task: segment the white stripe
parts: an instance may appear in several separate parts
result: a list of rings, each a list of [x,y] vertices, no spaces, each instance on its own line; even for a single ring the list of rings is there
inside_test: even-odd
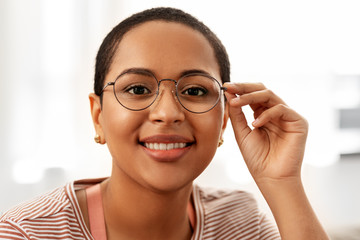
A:
[[[11,240],[15,239],[19,239],[23,240],[25,238],[23,237],[18,236],[20,235],[16,235],[4,233],[1,232],[1,228],[0,231],[0,239],[4,240],[5,239],[11,239]]]
[[[64,237],[67,237],[67,239],[73,239],[84,240],[84,239],[83,235],[82,237],[66,236],[57,236],[49,235],[45,235],[43,236],[39,236],[41,237],[36,236],[32,236],[31,239],[32,240],[37,240],[52,239],[64,239]]]

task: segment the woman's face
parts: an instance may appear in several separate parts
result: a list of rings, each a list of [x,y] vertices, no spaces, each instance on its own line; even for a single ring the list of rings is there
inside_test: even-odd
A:
[[[124,108],[117,102],[111,87],[107,87],[103,94],[103,105],[101,110],[98,97],[91,95],[92,113],[97,132],[107,144],[113,159],[113,170],[112,177],[120,177],[122,182],[129,181],[155,191],[172,191],[188,185],[207,167],[215,153],[222,133],[225,128],[227,117],[224,110],[224,100],[223,95],[216,106],[208,112],[200,114],[195,114],[188,111],[181,106],[173,93],[175,86],[173,82],[165,81],[160,84],[160,92],[155,102],[147,109],[140,111],[132,111]],[[212,47],[202,34],[182,24],[159,21],[150,21],[136,27],[125,34],[118,47],[108,74],[105,79],[105,83],[114,81],[120,73],[131,68],[137,68],[146,69],[154,74],[158,80],[166,78],[178,80],[183,72],[190,70],[200,70],[220,80],[219,69]],[[153,149],[156,142],[165,146],[176,147],[171,150],[159,150]]]

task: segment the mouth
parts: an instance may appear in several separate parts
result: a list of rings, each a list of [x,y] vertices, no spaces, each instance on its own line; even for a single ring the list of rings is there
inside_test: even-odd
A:
[[[193,143],[178,142],[174,143],[167,143],[149,142],[140,142],[140,144],[149,149],[154,150],[159,150],[166,151],[170,150],[177,149],[185,148],[192,145]]]
[[[144,148],[145,153],[153,159],[162,162],[172,162],[176,161],[186,154],[190,150],[192,145],[195,144],[195,141],[189,138],[184,137],[179,135],[155,135],[146,137],[139,140],[139,144]]]

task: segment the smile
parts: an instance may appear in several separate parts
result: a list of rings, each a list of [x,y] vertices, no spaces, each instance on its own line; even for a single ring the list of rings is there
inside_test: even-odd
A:
[[[197,142],[191,138],[185,137],[181,135],[172,134],[172,135],[157,134],[152,136],[143,137],[139,139],[139,143],[142,147],[145,153],[152,159],[158,162],[176,162],[189,152],[194,144]]]
[[[175,162],[183,157],[186,153],[190,151],[191,147],[194,143],[195,142],[144,142],[140,142],[145,153],[152,159],[157,161],[158,162]]]
[[[168,150],[184,148],[187,146],[187,143],[144,143],[144,146],[149,149],[156,150]]]

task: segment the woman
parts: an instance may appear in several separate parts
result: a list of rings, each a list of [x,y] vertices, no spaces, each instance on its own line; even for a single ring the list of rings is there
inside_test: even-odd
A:
[[[136,14],[123,21],[110,32],[100,47],[96,61],[94,92],[89,95],[92,117],[96,133],[95,142],[107,145],[114,161],[110,178],[78,181],[65,186],[5,213],[0,222],[0,239],[64,238],[79,239],[278,239],[279,235],[276,230],[258,209],[253,199],[246,193],[239,191],[210,191],[193,185],[193,181],[210,163],[217,149],[223,142],[223,133],[230,118],[240,150],[253,177],[270,207],[275,218],[282,239],[328,239],[316,217],[307,199],[301,182],[300,173],[308,127],[306,120],[290,108],[277,96],[261,84],[243,83],[229,84],[230,69],[227,54],[219,39],[203,24],[191,16],[177,9],[165,8],[155,8]],[[249,104],[254,112],[253,130],[248,126],[241,107]]]

